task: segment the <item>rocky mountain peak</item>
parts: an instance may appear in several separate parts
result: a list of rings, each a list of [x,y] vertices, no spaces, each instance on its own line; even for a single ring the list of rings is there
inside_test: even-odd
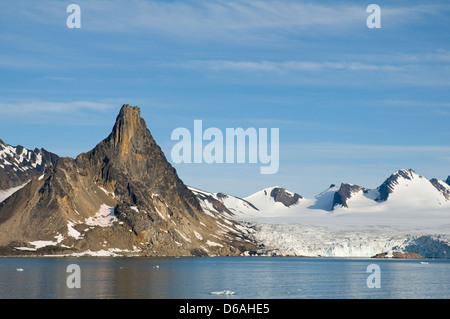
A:
[[[419,176],[414,170],[410,169],[402,169],[393,173],[389,178],[385,180],[382,185],[380,185],[378,189],[379,193],[379,196],[374,200],[379,201],[384,201],[388,199],[389,195],[393,192],[395,185],[397,185],[401,179],[412,180],[417,176],[418,178]]]
[[[16,253],[17,246],[33,250],[32,243],[38,240],[44,240],[53,243],[44,251],[67,252],[98,251],[102,249],[116,249],[143,255],[229,255],[240,254],[248,243],[244,238],[236,239],[241,231],[228,225],[220,214],[205,213],[196,197],[181,180],[153,138],[140,112],[139,107],[123,105],[110,134],[90,151],[79,155],[76,159],[68,158],[59,158],[55,165],[41,178],[36,178],[0,204],[0,247]],[[22,218],[15,218],[19,213]]]
[[[131,148],[137,146],[141,140],[145,139],[146,124],[140,115],[140,111],[139,107],[133,106],[127,104],[122,106],[111,134],[110,138],[113,143],[114,147],[118,150],[119,154],[122,158],[126,158],[127,154],[130,152]]]
[[[352,195],[357,193],[361,191],[366,192],[367,192],[367,189],[358,185],[354,185],[345,183],[342,183],[338,191],[336,192],[335,192],[332,205],[333,210],[335,206],[340,205],[344,207],[348,208],[348,201],[352,196]]]
[[[279,202],[288,207],[297,203],[299,199],[302,199],[302,196],[296,193],[292,193],[283,188],[279,187],[274,187],[271,192],[270,195],[274,200],[275,202]]]
[[[179,178],[175,170],[167,160],[161,149],[154,140],[144,120],[141,116],[139,107],[126,104],[122,106],[110,135],[96,146],[92,151],[80,155],[77,159],[78,165],[86,169],[88,175],[92,175],[95,183],[101,186],[109,192],[116,195],[116,199],[131,205],[142,206],[143,210],[156,212],[154,206],[155,198],[149,198],[149,194],[157,195],[162,201],[172,206],[170,214],[182,214],[187,212],[191,217],[196,218],[201,212],[201,208],[196,198]]]

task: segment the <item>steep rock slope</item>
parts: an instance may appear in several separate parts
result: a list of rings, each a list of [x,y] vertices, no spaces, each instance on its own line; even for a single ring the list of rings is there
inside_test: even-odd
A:
[[[97,253],[107,251],[122,254],[153,255],[237,255],[253,247],[242,235],[241,231],[233,223],[223,228],[224,218],[217,212],[206,214],[201,208],[197,199],[178,177],[174,168],[170,165],[148,129],[138,107],[124,105],[121,109],[111,134],[91,151],[79,155],[76,159],[60,158],[43,178],[33,178],[31,182],[0,204],[0,245],[5,253],[25,252],[52,254]]]

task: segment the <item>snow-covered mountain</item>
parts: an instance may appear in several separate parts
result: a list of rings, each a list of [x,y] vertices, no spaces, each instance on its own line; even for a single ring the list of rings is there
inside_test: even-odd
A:
[[[42,176],[46,170],[56,162],[58,156],[43,149],[37,149],[31,150],[27,149],[22,146],[12,146],[0,140],[0,203],[16,191],[22,187],[34,177]]]
[[[277,186],[261,190],[245,198],[234,197],[229,195],[208,193],[191,188],[204,207],[213,210],[220,206],[221,210],[237,220],[244,221],[255,229],[250,236],[260,245],[280,255],[333,256],[345,256],[370,257],[382,252],[397,251],[418,253],[425,257],[446,257],[450,251],[450,177],[445,181],[434,179],[429,180],[410,169],[396,171],[374,190],[357,185],[342,183],[338,188],[335,184],[312,198],[306,198]]]

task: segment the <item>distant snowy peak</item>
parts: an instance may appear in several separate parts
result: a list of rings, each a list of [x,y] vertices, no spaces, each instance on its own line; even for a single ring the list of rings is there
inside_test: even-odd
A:
[[[192,187],[189,188],[197,198],[200,204],[204,210],[224,214],[230,217],[235,217],[239,218],[245,216],[261,217],[274,212],[277,216],[280,210],[286,210],[297,205],[303,197],[296,193],[291,192],[283,188],[277,186],[261,190],[245,198],[241,198],[221,193],[213,193],[205,191]]]
[[[439,205],[448,204],[450,200],[450,186],[446,183],[440,180],[434,178],[430,180],[410,169],[406,170],[400,170],[391,175],[379,188],[378,186],[379,195],[375,200],[379,202],[386,201],[394,201],[399,204],[403,204],[417,206],[429,205],[432,207]]]
[[[382,185],[378,187],[379,195],[375,200],[378,201],[386,201],[391,193],[393,193],[397,185],[407,185],[408,181],[413,181],[419,179],[423,179],[424,177],[417,174],[414,170],[410,169],[403,169],[397,171],[390,176]]]
[[[279,187],[273,187],[270,193],[270,197],[272,197],[275,202],[279,202],[283,204],[284,206],[289,207],[298,203],[299,199],[300,199],[304,198],[302,196],[296,193],[291,192],[283,188]]]
[[[368,189],[365,188],[358,185],[346,184],[342,183],[338,191],[335,192],[333,200],[332,208],[333,208],[338,205],[348,208],[348,202],[352,197],[353,195],[358,193],[360,192],[367,193]]]
[[[289,208],[294,206],[298,204],[303,197],[296,193],[289,191],[284,188],[277,186],[274,187],[266,188],[259,191],[245,198],[245,200],[251,203],[259,209],[265,211],[278,209]]]
[[[205,191],[189,186],[190,191],[196,196],[203,210],[216,212],[230,216],[228,217],[233,217],[238,216],[244,214],[249,215],[253,215],[258,213],[260,210],[247,200],[237,197],[220,193],[213,193]]]
[[[230,216],[250,216],[248,217],[281,216],[295,212],[318,211],[332,212],[337,211],[344,213],[342,209],[352,211],[369,211],[374,212],[394,208],[412,208],[429,209],[450,207],[450,192],[449,177],[446,182],[434,178],[430,180],[418,174],[413,169],[403,169],[395,172],[378,187],[373,190],[359,185],[344,183],[337,187],[334,183],[327,189],[312,198],[307,198],[278,186],[271,187],[263,189],[243,199],[220,193],[210,193],[191,188],[203,206],[220,213],[226,212]]]
[[[415,207],[432,208],[450,204],[450,185],[440,180],[434,178],[430,180],[418,174],[413,169],[402,169],[394,173],[388,178],[376,189],[368,189],[357,185],[347,184],[342,184],[338,191],[334,195],[332,209],[338,207],[351,208],[357,206],[359,208],[372,206],[376,203],[380,204],[385,203],[390,206]]]
[[[48,167],[52,166],[57,160],[58,156],[43,149],[39,149],[29,150],[20,145],[15,147],[7,144],[0,139],[0,190],[5,190],[17,187],[29,181],[33,177],[42,175]]]

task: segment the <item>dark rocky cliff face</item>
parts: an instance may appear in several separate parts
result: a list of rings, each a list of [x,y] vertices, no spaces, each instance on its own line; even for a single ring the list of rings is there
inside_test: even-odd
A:
[[[170,202],[173,210],[187,212],[193,219],[197,219],[202,212],[199,204],[195,197],[179,178],[175,170],[170,164],[148,130],[145,122],[140,116],[140,108],[125,105],[118,116],[112,132],[105,140],[100,143],[91,151],[77,157],[76,162],[84,171],[93,175],[95,182],[114,194],[119,201],[132,205],[155,209],[151,207],[153,200],[151,194]]]
[[[393,192],[394,188],[394,186],[398,184],[398,180],[402,178],[408,180],[412,180],[413,176],[416,173],[411,169],[403,169],[396,172],[383,182],[383,184],[379,186],[378,191],[379,189],[379,196],[374,200],[379,201],[386,201],[391,193]]]
[[[272,189],[270,196],[274,198],[275,202],[279,202],[283,204],[287,207],[291,206],[295,204],[301,199],[303,198],[302,196],[296,193],[292,194],[288,192],[283,188],[276,187]]]
[[[36,249],[35,240],[46,240],[54,243],[34,251],[45,253],[65,253],[106,250],[121,251],[125,254],[152,255],[236,255],[254,247],[246,241],[238,239],[239,231],[234,226],[224,227],[225,222],[220,214],[205,214],[193,193],[185,186],[156,143],[142,118],[138,107],[124,105],[121,109],[111,134],[91,151],[79,155],[76,159],[60,158],[43,179],[34,178],[31,182],[0,205],[0,246],[7,247],[2,250],[12,252],[17,246]]]
[[[332,207],[333,208],[338,205],[348,208],[348,200],[351,198],[352,194],[358,193],[358,192],[362,191],[364,192],[368,190],[358,185],[354,185],[342,183],[339,189],[334,195]]]

